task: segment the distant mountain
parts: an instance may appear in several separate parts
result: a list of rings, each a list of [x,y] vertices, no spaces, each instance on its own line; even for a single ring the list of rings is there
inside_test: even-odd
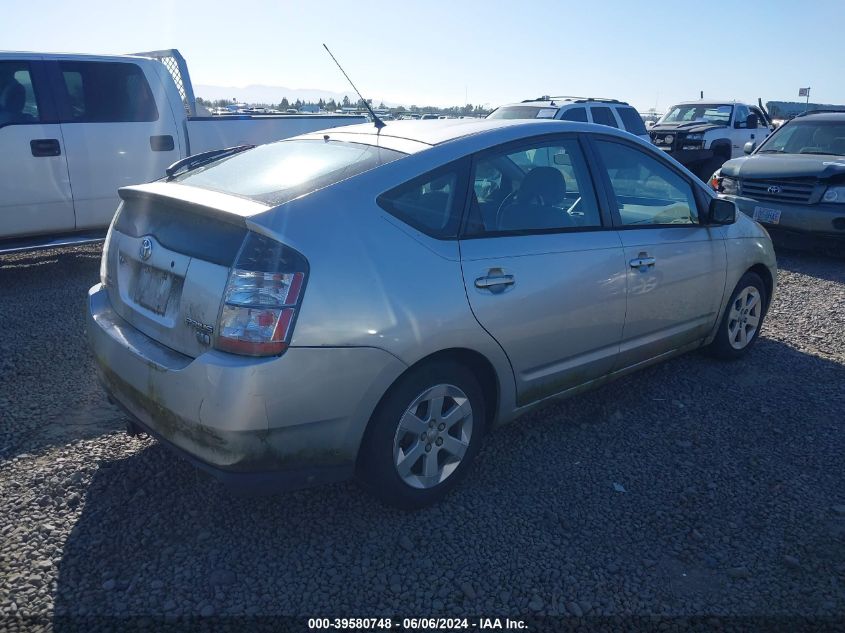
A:
[[[208,100],[231,99],[250,104],[264,103],[269,104],[278,104],[285,96],[290,102],[294,102],[298,99],[304,101],[318,101],[322,99],[326,101],[333,99],[337,102],[342,102],[344,96],[348,96],[352,103],[357,102],[357,96],[351,93],[341,93],[317,89],[295,89],[282,86],[250,85],[243,87],[234,87],[194,84],[194,96]],[[373,99],[374,105],[378,106],[380,102],[377,98],[369,97]],[[384,102],[389,107],[393,107],[398,104]]]

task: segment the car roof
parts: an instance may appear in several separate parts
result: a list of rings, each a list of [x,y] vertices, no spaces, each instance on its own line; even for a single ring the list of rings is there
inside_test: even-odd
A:
[[[637,136],[617,128],[592,123],[563,121],[552,119],[448,119],[420,121],[391,121],[378,132],[373,123],[338,127],[298,136],[287,140],[330,140],[366,144],[411,154],[434,148],[459,143],[461,148],[457,152],[473,152],[500,144],[549,134],[572,133],[590,133],[627,138],[654,147]]]
[[[615,99],[596,97],[558,96],[550,96],[534,99],[530,99],[515,103],[511,103],[500,106],[501,107],[527,106],[552,107],[562,107],[570,105],[601,104],[611,106],[630,106],[627,102]],[[554,102],[554,106],[550,105]]]
[[[707,105],[711,104],[726,105],[749,105],[742,102],[739,102],[733,99],[726,99],[722,100],[718,99],[699,99],[697,100],[682,101],[674,104],[675,106],[684,105]]]
[[[805,113],[801,113],[795,116],[794,119],[803,119],[811,118],[814,120],[829,120],[840,121],[845,120],[845,110],[841,111],[809,111]]]
[[[358,124],[336,128],[325,132],[333,137],[341,133],[352,135],[380,136],[413,141],[431,146],[471,135],[493,132],[497,130],[525,125],[534,125],[544,123],[538,120],[510,119],[430,119],[425,121],[417,120],[390,121],[377,134],[373,123]],[[556,126],[565,125],[565,122],[553,121]]]

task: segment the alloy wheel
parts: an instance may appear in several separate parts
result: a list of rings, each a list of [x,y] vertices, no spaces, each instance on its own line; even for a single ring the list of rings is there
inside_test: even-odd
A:
[[[731,347],[737,350],[743,349],[753,340],[757,333],[762,315],[762,302],[759,290],[753,286],[746,286],[734,299],[730,307],[728,327],[728,334]]]
[[[459,387],[446,384],[439,384],[425,390],[410,404],[401,417],[394,437],[393,454],[396,471],[404,483],[415,488],[425,489],[435,487],[453,474],[461,462],[469,447],[473,429],[473,412],[469,398]]]

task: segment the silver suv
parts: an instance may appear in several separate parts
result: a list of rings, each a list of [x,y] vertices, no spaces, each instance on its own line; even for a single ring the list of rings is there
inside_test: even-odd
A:
[[[525,100],[519,103],[501,106],[493,111],[487,118],[492,119],[549,119],[576,122],[589,122],[621,129],[648,141],[650,137],[640,114],[626,102],[613,99],[591,97],[543,96],[538,98]]]
[[[766,231],[652,145],[608,127],[587,124],[510,120],[393,121],[379,132],[372,125],[336,129],[210,158],[206,156],[172,169],[169,181],[125,188],[104,248],[100,283],[90,290],[87,329],[103,385],[139,427],[231,484],[296,486],[356,476],[381,499],[409,508],[434,502],[464,475],[486,432],[550,398],[574,394],[649,364],[704,345],[720,357],[739,358],[756,341],[775,287],[775,257]]]

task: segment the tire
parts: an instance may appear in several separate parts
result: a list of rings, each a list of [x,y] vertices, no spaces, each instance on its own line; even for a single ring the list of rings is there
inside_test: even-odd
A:
[[[415,369],[402,377],[393,385],[375,411],[368,425],[359,454],[357,473],[359,480],[369,492],[386,504],[405,509],[418,509],[439,501],[463,478],[479,449],[486,424],[486,414],[481,387],[472,372],[462,365],[447,361],[436,361]],[[440,414],[435,413],[432,404],[443,398]]]
[[[710,344],[708,350],[716,357],[729,360],[736,359],[746,354],[759,337],[765,316],[768,302],[766,287],[760,276],[752,272],[746,272],[737,284],[726,307],[721,324],[715,338]]]
[[[695,170],[695,174],[706,184],[708,184],[713,173],[723,165],[726,159],[719,157],[714,157],[705,161]]]

